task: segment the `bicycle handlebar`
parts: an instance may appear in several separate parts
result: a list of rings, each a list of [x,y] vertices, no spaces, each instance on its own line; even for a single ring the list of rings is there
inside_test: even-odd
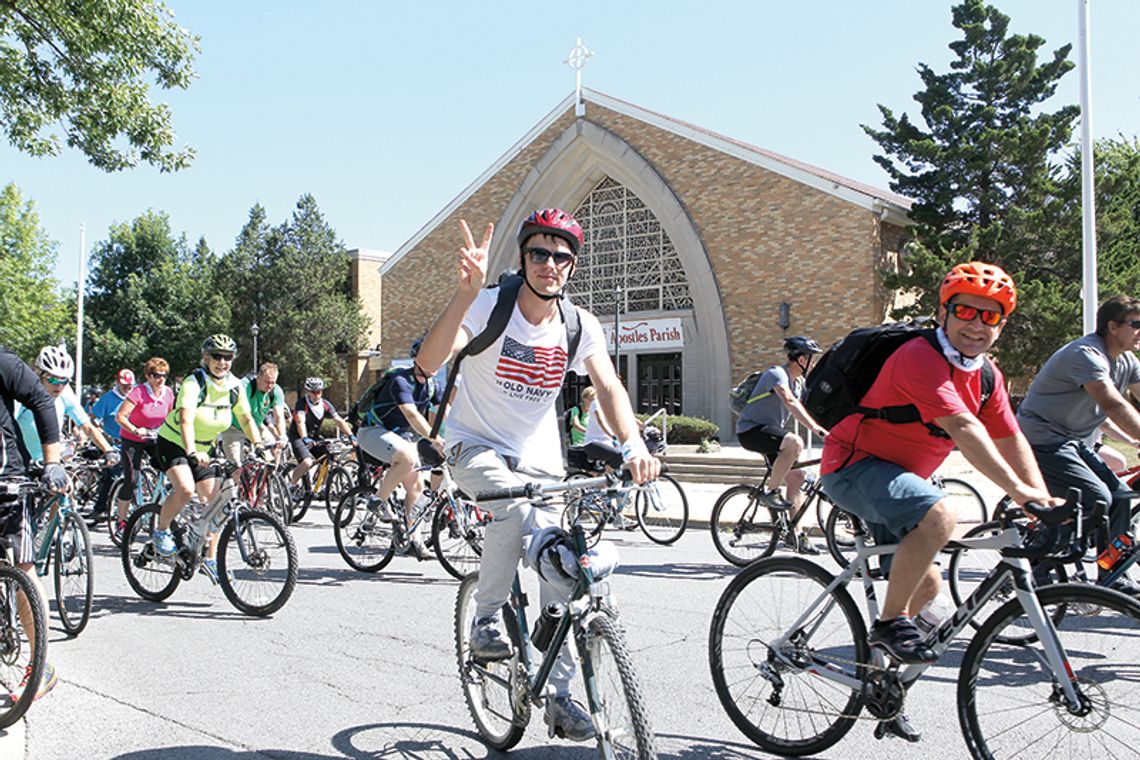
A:
[[[621,476],[614,474],[605,474],[596,478],[580,479],[549,484],[531,483],[507,488],[475,493],[474,502],[481,502],[522,499],[536,500],[546,496],[570,490],[601,488],[626,487],[632,483],[628,471],[622,471]]]
[[[1066,559],[1083,555],[1087,548],[1086,544],[1093,531],[1089,529],[1100,521],[1106,513],[1107,505],[1102,501],[1097,501],[1092,509],[1082,515],[1080,507],[1080,489],[1070,487],[1065,505],[1049,508],[1035,502],[1027,502],[1024,506],[1024,511],[1034,517],[1037,521],[1025,538],[1021,546],[1009,547],[1002,550],[1004,556],[1032,559],[1041,559],[1052,556]],[[1012,521],[1024,514],[1020,508],[1009,508],[1001,515],[1000,522],[1004,530]]]

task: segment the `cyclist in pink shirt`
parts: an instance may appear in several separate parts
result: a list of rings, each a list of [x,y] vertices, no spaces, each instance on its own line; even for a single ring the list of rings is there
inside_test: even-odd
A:
[[[123,401],[115,417],[121,428],[124,470],[123,484],[117,496],[118,516],[116,530],[121,533],[125,526],[129,503],[133,496],[135,482],[144,454],[153,457],[157,429],[174,406],[174,394],[166,384],[170,366],[163,358],[153,357],[146,364],[144,370],[146,381],[135,386]]]

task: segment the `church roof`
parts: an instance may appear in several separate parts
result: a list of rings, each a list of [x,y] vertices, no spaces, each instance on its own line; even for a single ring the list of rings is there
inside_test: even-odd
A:
[[[897,224],[908,224],[907,215],[913,202],[906,197],[850,179],[817,167],[648,109],[588,88],[582,88],[582,98],[588,104],[592,103],[659,128],[841,198],[880,214],[882,218]],[[574,93],[571,93],[408,240],[382,265],[381,271],[386,272],[473,194],[564,114],[575,107]]]

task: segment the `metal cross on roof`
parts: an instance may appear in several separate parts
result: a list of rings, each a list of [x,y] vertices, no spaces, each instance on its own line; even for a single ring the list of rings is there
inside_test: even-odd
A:
[[[583,45],[581,38],[577,38],[576,46],[571,49],[565,63],[575,70],[576,83],[575,94],[575,110],[576,116],[580,117],[584,115],[585,109],[581,93],[581,72],[588,60],[595,54]]]

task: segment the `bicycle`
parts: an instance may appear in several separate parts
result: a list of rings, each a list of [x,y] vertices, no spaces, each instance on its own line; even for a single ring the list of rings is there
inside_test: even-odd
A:
[[[461,583],[456,604],[455,629],[459,674],[467,707],[483,740],[495,750],[508,750],[520,741],[530,720],[531,707],[545,705],[547,680],[568,637],[572,636],[577,647],[589,710],[597,732],[597,745],[603,759],[631,757],[648,760],[657,757],[656,740],[649,723],[646,705],[607,580],[594,574],[582,524],[573,521],[568,536],[559,539],[581,559],[575,587],[556,624],[538,623],[532,638],[525,613],[527,601],[517,572],[508,601],[502,609],[503,623],[515,651],[509,660],[487,662],[476,659],[470,651],[470,633],[475,614],[474,592],[478,582],[478,572],[467,576]],[[609,472],[597,478],[546,485],[532,484],[477,495],[476,502],[526,498],[535,502],[556,493],[574,490],[581,492],[591,489],[606,489],[617,500],[630,485]],[[544,655],[537,646],[549,634]]]
[[[1133,673],[1140,653],[1140,639],[1122,633],[1140,630],[1140,604],[1119,593],[1091,586],[1068,584],[1035,589],[1030,558],[1084,554],[1088,532],[1061,528],[1079,514],[1073,497],[1065,506],[1048,510],[1026,505],[1038,522],[1028,529],[1013,526],[1018,509],[1003,515],[1003,531],[995,537],[952,540],[951,545],[1000,549],[1003,558],[956,611],[927,635],[927,643],[940,657],[1003,585],[1011,581],[1016,595],[987,618],[966,648],[957,682],[958,722],[973,758],[1007,757],[1025,751],[1038,758],[1086,756],[1087,748],[1120,743],[1118,736],[1137,735],[1131,719],[1140,704],[1140,690],[1120,673]],[[876,722],[876,739],[890,733],[890,723],[900,715],[910,689],[930,665],[887,663],[881,650],[868,646],[866,623],[846,584],[860,576],[865,591],[868,620],[879,614],[868,558],[895,551],[896,545],[868,547],[860,529],[854,560],[837,576],[802,558],[771,558],[755,562],[733,579],[720,597],[709,630],[709,662],[718,699],[736,726],[751,740],[771,753],[801,756],[819,753],[837,743],[866,712]],[[1001,635],[1011,630],[1034,632],[1016,645],[1002,644]],[[1051,615],[1061,605],[1072,611],[1061,627],[1054,624]]]
[[[410,526],[405,519],[403,499],[394,493],[388,498],[388,507],[397,518],[389,522],[379,516],[380,500],[372,484],[355,486],[343,498],[333,519],[335,539],[339,553],[348,565],[357,571],[375,573],[384,568],[397,553],[406,553],[415,534],[430,521],[430,544],[442,566],[450,575],[461,580],[477,566],[482,551],[483,529],[491,516],[464,499],[452,481],[448,470],[444,467],[442,484],[437,492],[425,494],[430,497],[412,510]],[[432,468],[420,467],[421,472]]]
[[[12,546],[7,538],[0,536],[0,729],[8,728],[22,718],[36,698],[46,665],[46,653],[48,637],[45,605],[36,585],[12,560]],[[40,484],[26,479],[0,480],[0,510],[22,509],[24,500],[44,491]],[[20,612],[22,608],[31,633],[24,627]]]
[[[255,456],[243,446],[243,452],[246,456],[232,475],[238,487],[238,498],[250,508],[266,512],[275,516],[286,526],[290,525],[292,520],[291,500],[287,486],[276,464],[267,462]]]
[[[149,457],[144,457],[140,464],[132,493],[132,497],[128,504],[127,521],[138,508],[151,503],[161,503],[169,493],[170,485],[164,472],[155,468],[149,461]],[[114,546],[122,548],[122,533],[118,528],[117,510],[116,517],[108,519],[107,523],[109,535]],[[116,500],[124,481],[124,476],[119,476],[112,485],[111,494],[112,501]]]
[[[302,478],[292,499],[293,507],[291,522],[298,522],[305,516],[314,497],[324,500],[327,514],[333,519],[336,507],[357,480],[357,463],[347,459],[353,448],[336,437],[325,443],[321,442],[325,449],[320,455],[315,457],[314,463]]]
[[[689,505],[684,489],[672,476],[662,473],[657,479],[622,491],[622,498],[617,500],[602,498],[599,491],[592,497],[573,501],[576,513],[571,515],[568,507],[563,516],[563,527],[568,528],[570,522],[576,520],[584,523],[588,542],[591,546],[597,542],[605,525],[610,524],[629,531],[636,525],[654,544],[669,545],[675,543],[685,532],[689,518]],[[571,482],[589,477],[605,470],[605,466],[601,458],[586,454],[587,447],[569,447],[568,452],[567,480]],[[601,446],[608,452],[618,453],[614,447],[592,442],[589,446]],[[627,510],[632,510],[636,522],[626,515]]]
[[[208,535],[220,531],[217,549],[217,579],[227,600],[243,614],[265,617],[278,611],[289,599],[296,585],[298,564],[296,547],[289,531],[275,515],[247,508],[240,500],[232,475],[237,467],[223,459],[214,459],[211,466],[223,480],[215,495],[205,505],[193,499],[170,524],[178,551],[168,557],[159,554],[152,543],[153,533],[158,527],[161,504],[153,503],[136,510],[127,522],[121,552],[123,567],[130,586],[141,598],[158,603],[169,597],[183,580],[188,581],[198,572],[207,547]]]
[[[58,614],[63,628],[68,635],[74,637],[83,631],[89,621],[93,603],[93,550],[87,525],[75,510],[72,500],[64,494],[43,492],[33,510],[35,565],[37,574],[42,578],[52,571]]]

